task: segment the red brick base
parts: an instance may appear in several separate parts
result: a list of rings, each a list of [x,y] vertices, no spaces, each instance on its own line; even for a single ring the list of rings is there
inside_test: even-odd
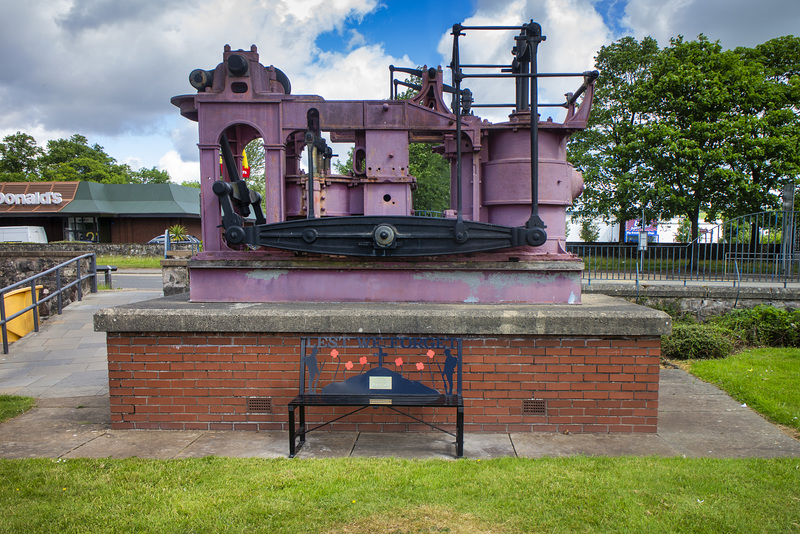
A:
[[[515,337],[463,338],[463,395],[465,403],[465,430],[475,432],[593,432],[606,433],[657,432],[660,337],[592,338]],[[287,402],[299,392],[300,338],[298,334],[253,335],[249,334],[208,335],[200,333],[138,334],[111,332],[107,333],[112,429],[272,430],[288,430]],[[333,430],[354,431],[425,431],[429,428],[381,407],[371,407],[332,425]],[[412,413],[438,425],[455,425],[454,410],[410,409]],[[269,398],[271,413],[248,413],[247,398]],[[346,408],[332,408],[324,412],[310,408],[308,423],[330,419],[330,414],[347,412]],[[546,415],[530,415],[530,399],[536,399]]]

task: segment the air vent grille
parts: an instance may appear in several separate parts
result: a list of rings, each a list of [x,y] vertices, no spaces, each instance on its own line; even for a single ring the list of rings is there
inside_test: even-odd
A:
[[[547,410],[546,401],[542,399],[523,399],[523,415],[540,416],[547,416]]]
[[[247,398],[247,412],[252,413],[272,413],[272,399],[269,397],[254,397],[252,398]]]

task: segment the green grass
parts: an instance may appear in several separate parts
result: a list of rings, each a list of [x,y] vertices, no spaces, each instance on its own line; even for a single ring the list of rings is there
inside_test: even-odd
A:
[[[352,459],[286,460],[208,458],[187,460],[0,460],[0,532],[287,532],[623,532],[678,531],[709,532],[786,532],[800,529],[800,459],[757,459],[735,460],[669,458],[607,458],[515,459],[442,461]]]
[[[95,262],[99,265],[113,265],[119,268],[146,268],[161,269],[160,261],[164,258],[158,256],[133,256],[111,255],[98,255]]]
[[[715,384],[739,401],[745,403],[774,422],[800,430],[800,348],[761,348],[749,350],[720,360],[697,360],[690,363],[690,371],[701,379]]]
[[[14,396],[6,395],[0,395],[0,423],[19,415],[31,409],[35,404],[35,399],[31,397]]]

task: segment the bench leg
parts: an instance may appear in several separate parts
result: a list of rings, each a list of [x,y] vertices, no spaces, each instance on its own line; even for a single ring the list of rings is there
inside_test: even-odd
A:
[[[295,406],[289,406],[289,438],[290,442],[289,453],[289,458],[293,458],[299,450],[304,445],[306,440],[305,415],[305,405],[299,405],[299,426],[295,426]]]
[[[300,406],[299,416],[300,444],[301,448],[305,442],[306,438],[305,405]]]
[[[464,420],[464,407],[458,407],[457,412],[456,452],[457,457],[463,457],[463,452],[464,434],[463,430]]]
[[[295,416],[294,412],[295,408],[294,406],[289,406],[288,410],[289,426],[289,458],[293,458],[296,452],[295,443]]]

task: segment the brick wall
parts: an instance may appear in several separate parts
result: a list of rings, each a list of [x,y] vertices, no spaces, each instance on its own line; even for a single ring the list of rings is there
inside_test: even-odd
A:
[[[475,432],[657,432],[660,337],[562,337],[505,337],[463,338],[463,394],[465,401],[465,430]],[[287,430],[287,402],[298,393],[300,366],[300,335],[206,334],[178,333],[135,334],[108,332],[108,351],[112,429]],[[431,429],[382,407],[372,407],[332,425],[333,430],[386,431],[426,431]],[[409,412],[445,427],[455,424],[454,410],[411,408]],[[312,425],[335,414],[347,413],[348,408],[308,409],[307,421]],[[248,413],[247,398],[269,398],[271,413]],[[546,415],[530,415],[534,413],[543,408]]]

